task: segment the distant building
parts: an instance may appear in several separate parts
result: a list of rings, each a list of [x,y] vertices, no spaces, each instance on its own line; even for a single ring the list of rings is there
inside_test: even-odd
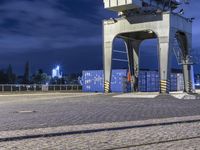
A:
[[[52,78],[58,77],[56,78],[62,78],[62,72],[60,70],[60,66],[58,66],[52,70]]]

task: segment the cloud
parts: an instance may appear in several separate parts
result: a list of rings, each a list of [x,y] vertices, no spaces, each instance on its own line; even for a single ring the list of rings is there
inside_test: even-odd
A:
[[[99,5],[94,5],[95,3],[88,0],[79,1],[81,5],[81,9],[77,4],[70,0],[66,1],[60,0],[20,0],[16,1],[12,0],[4,3],[0,6],[1,19],[0,20],[0,49],[6,49],[6,51],[16,51],[18,52],[29,51],[33,49],[40,50],[47,48],[56,50],[61,48],[66,49],[83,45],[91,44],[92,45],[97,44],[101,42],[101,21],[97,19],[100,15],[99,9]]]
[[[1,65],[11,63],[15,64],[18,70],[23,69],[24,61],[30,60],[35,68],[41,67],[50,69],[49,64],[53,64],[57,62],[61,64],[71,71],[79,71],[82,69],[102,69],[102,43],[102,20],[111,17],[116,16],[116,14],[104,9],[103,6],[103,0],[29,0],[0,0],[0,47],[1,51],[0,60]],[[184,5],[185,15],[188,17],[195,17],[196,19],[193,26],[193,41],[194,47],[199,47],[199,41],[200,31],[199,27],[200,21],[199,7],[200,1],[191,1],[191,5]],[[38,61],[34,61],[36,57]],[[145,52],[149,54],[149,51]]]

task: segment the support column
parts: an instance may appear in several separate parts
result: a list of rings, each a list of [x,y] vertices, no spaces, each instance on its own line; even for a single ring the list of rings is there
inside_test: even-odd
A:
[[[134,61],[133,50],[133,46],[131,40],[127,39],[125,39],[126,50],[127,54],[128,62],[128,66],[131,76],[131,90],[133,93],[134,89]]]
[[[139,80],[139,49],[141,42],[141,41],[136,40],[134,41],[133,42],[133,51],[134,65],[134,91],[138,92],[139,90],[139,82],[138,84]]]
[[[111,87],[110,85],[111,81],[112,67],[112,43],[114,42],[110,41],[106,41],[105,43],[104,41],[104,91],[105,93],[109,93],[111,92],[111,88],[110,90]]]
[[[171,47],[170,37],[168,36],[166,37],[159,37],[159,62],[160,68],[159,66],[160,76],[160,93],[163,94],[168,94],[170,89],[170,84],[169,80],[170,82],[171,65],[170,58],[171,54],[171,50],[172,46]]]
[[[194,75],[194,73],[192,73],[193,69],[191,68],[193,64],[192,65],[193,61],[192,63],[193,60],[190,60],[193,58],[191,58],[192,42],[192,35],[190,34],[186,34],[186,38],[187,42],[186,40],[187,46],[186,44],[187,48],[186,46],[187,55],[186,57],[188,62],[187,67],[188,68],[184,67],[183,69],[185,73],[184,74],[184,78],[186,85],[185,91],[188,93],[192,93],[193,92],[193,88],[192,75]]]
[[[183,43],[183,48],[182,48],[184,51],[184,57],[185,57],[183,61],[184,61],[183,64],[184,64],[183,67],[184,84],[184,92],[191,93],[192,93],[193,89],[192,80],[192,72],[191,74],[192,68],[191,70],[192,61],[190,57],[192,55],[190,55],[192,47],[192,35],[186,34],[185,33],[185,38],[183,35],[182,39]]]
[[[183,65],[183,70],[184,84],[184,92],[188,93],[192,93],[192,88],[191,73],[191,66],[186,64]]]
[[[139,46],[141,42],[142,41],[135,40],[131,40],[127,39],[125,40],[126,46],[127,54],[129,70],[131,74],[131,83],[132,91],[133,91],[137,92],[138,90],[138,84],[139,68]]]

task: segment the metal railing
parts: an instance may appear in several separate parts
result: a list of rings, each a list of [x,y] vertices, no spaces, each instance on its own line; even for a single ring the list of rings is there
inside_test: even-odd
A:
[[[75,91],[78,92],[82,91],[82,86],[78,85],[44,85],[36,84],[30,85],[14,84],[0,84],[0,92],[46,92],[51,91],[49,92],[60,91],[67,91],[71,92]]]

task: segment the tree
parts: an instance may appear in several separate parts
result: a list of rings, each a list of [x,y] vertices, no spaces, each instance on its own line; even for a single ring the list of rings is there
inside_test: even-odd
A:
[[[7,69],[6,76],[6,81],[4,81],[8,84],[14,84],[16,80],[16,75],[13,73],[11,64],[10,63]]]
[[[37,84],[46,84],[46,83],[49,79],[46,73],[44,73],[42,69],[39,69],[35,74],[33,77],[33,82]]]
[[[10,84],[14,81],[12,81],[13,79],[12,67],[10,63],[7,69],[7,80],[8,84]]]
[[[29,62],[26,62],[25,67],[24,76],[23,80],[23,84],[29,84],[30,80],[29,82],[29,70],[30,72],[29,67]]]
[[[7,76],[5,72],[5,70],[0,70],[0,84],[6,84]]]

